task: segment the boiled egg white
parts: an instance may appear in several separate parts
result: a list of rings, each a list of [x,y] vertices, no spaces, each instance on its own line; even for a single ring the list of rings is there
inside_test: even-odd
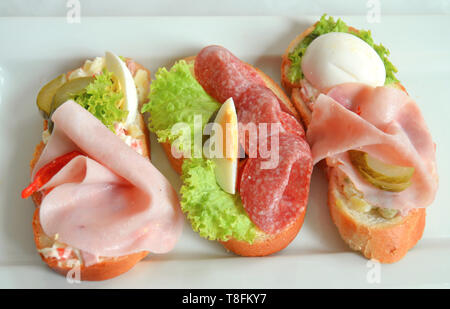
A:
[[[215,144],[215,155],[210,158],[215,162],[215,174],[218,185],[226,192],[232,194],[236,194],[237,169],[238,167],[238,126],[237,115],[233,99],[229,98],[222,105],[218,112],[214,122],[217,128],[220,128],[221,134],[217,134],[217,131],[211,135],[210,142]]]
[[[302,59],[301,67],[305,77],[314,87],[321,91],[325,91],[329,88],[339,84],[350,82],[358,82],[367,84],[374,87],[384,85],[386,75],[384,63],[374,49],[364,41],[352,34],[336,32],[332,32],[320,36],[311,42],[307,48],[305,54]]]
[[[128,69],[125,63],[118,56],[111,52],[106,52],[105,61],[106,69],[114,74],[117,78],[121,86],[124,93],[125,105],[127,109],[128,113],[126,121],[126,125],[129,125],[135,122],[136,117],[138,109],[138,99],[137,92],[135,84],[133,77],[131,73]]]

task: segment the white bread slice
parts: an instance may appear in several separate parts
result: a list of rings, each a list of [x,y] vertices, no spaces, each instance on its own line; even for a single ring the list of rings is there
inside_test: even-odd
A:
[[[276,234],[272,235],[259,231],[258,236],[255,241],[251,244],[244,241],[240,241],[233,238],[227,241],[221,243],[225,248],[241,256],[266,256],[284,249],[295,237],[301,229],[306,211],[306,206],[294,222],[293,222],[283,230]],[[290,112],[299,121],[299,115],[292,104],[289,99],[283,91],[271,78],[261,71],[256,69],[265,82],[267,87],[271,89],[278,97],[284,106],[284,109]],[[182,158],[174,158],[171,152],[171,145],[168,143],[163,143],[162,146],[174,170],[181,175],[181,167],[183,162]],[[191,56],[183,59],[187,62],[193,63],[195,60],[195,56]],[[195,76],[193,69],[191,73]],[[248,65],[253,68],[251,65],[247,64]]]
[[[401,259],[417,242],[422,236],[425,224],[425,218],[426,212],[424,208],[412,210],[407,216],[403,217],[399,215],[391,219],[384,219],[378,212],[374,211],[367,214],[361,213],[346,206],[347,205],[337,189],[340,185],[339,180],[343,178],[337,178],[334,169],[327,168],[329,178],[328,201],[331,217],[344,241],[354,250],[359,251],[368,259],[375,259],[382,263],[392,263]],[[295,83],[291,83],[287,77],[288,70],[291,64],[288,55],[301,41],[305,37],[314,30],[315,24],[307,29],[293,40],[289,45],[282,57],[282,68],[281,66],[282,84],[286,90],[291,93],[291,99],[295,107],[298,111],[305,127],[309,126],[311,120],[312,112],[300,94],[301,86],[299,82]],[[400,89],[406,92],[405,88],[399,82],[389,86]],[[357,29],[349,27],[350,30],[356,33]]]
[[[100,262],[96,264],[86,267],[83,263],[79,256],[73,253],[70,258],[62,260],[44,255],[41,251],[52,248],[56,244],[64,247],[69,245],[61,243],[45,234],[40,224],[39,217],[39,209],[42,199],[42,195],[39,191],[32,195],[32,199],[36,206],[32,223],[35,243],[38,251],[43,261],[51,268],[60,274],[65,275],[74,268],[74,264],[79,266],[80,276],[80,280],[89,281],[98,281],[110,279],[128,271],[137,263],[142,259],[148,255],[147,251],[138,252],[133,254],[111,258],[109,257],[100,257]],[[142,155],[150,159],[150,147],[148,130],[140,113],[137,113],[135,126],[139,128],[140,132],[136,137],[142,144]],[[30,170],[32,171],[46,145],[41,141],[36,147],[32,158],[30,162]],[[145,70],[148,74],[148,79],[150,82],[150,72],[141,65],[136,63],[137,69]],[[44,119],[44,130],[47,130],[47,121]],[[144,102],[139,102],[139,110]],[[146,86],[149,88],[149,84]]]

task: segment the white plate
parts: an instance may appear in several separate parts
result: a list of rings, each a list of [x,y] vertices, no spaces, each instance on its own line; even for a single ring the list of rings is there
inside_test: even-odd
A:
[[[373,266],[359,254],[351,251],[340,238],[330,218],[326,204],[326,181],[323,173],[316,169],[313,175],[309,205],[303,228],[290,246],[281,252],[265,258],[241,258],[228,253],[217,243],[202,239],[186,224],[184,232],[175,249],[167,255],[151,255],[123,276],[104,282],[87,282],[72,284],[46,267],[35,250],[32,233],[31,222],[34,206],[30,200],[20,200],[20,192],[30,179],[28,163],[41,136],[42,121],[35,106],[35,98],[40,87],[55,76],[79,66],[84,59],[104,54],[106,49],[135,59],[155,72],[158,67],[171,65],[176,59],[197,53],[201,47],[211,44],[221,44],[245,61],[255,64],[279,82],[281,55],[290,41],[315,21],[317,17],[300,17],[296,19],[279,17],[228,17],[82,18],[80,24],[67,24],[65,18],[0,18],[0,121],[1,125],[0,190],[0,287],[115,288],[266,288],[327,287],[345,288],[374,287],[449,287],[450,281],[450,194],[449,190],[450,160],[449,116],[450,112],[450,19],[446,16],[383,16],[380,24],[367,24],[365,17],[352,16],[343,19],[355,27],[372,29],[376,43],[380,41],[392,51],[391,60],[399,69],[398,77],[421,107],[437,146],[440,188],[435,201],[428,210],[427,224],[423,238],[413,250],[401,261],[392,265]],[[181,183],[152,136],[152,155],[154,163],[178,189]],[[368,281],[375,272],[379,272],[379,283]]]

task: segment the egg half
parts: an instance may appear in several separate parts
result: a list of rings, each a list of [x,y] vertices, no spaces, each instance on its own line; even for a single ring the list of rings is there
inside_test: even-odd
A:
[[[352,34],[336,32],[332,32],[320,36],[311,42],[307,48],[305,54],[302,59],[301,67],[305,77],[314,87],[321,91],[325,91],[329,88],[339,84],[350,82],[358,82],[367,84],[374,87],[384,85],[386,74],[384,63],[374,49],[364,41]]]
[[[125,104],[128,112],[126,123],[128,125],[132,124],[135,121],[138,109],[138,99],[136,87],[133,77],[131,73],[124,62],[118,56],[111,52],[106,52],[105,61],[106,69],[114,74],[117,78],[121,86],[124,93]]]
[[[223,103],[216,116],[214,122],[215,126],[212,130],[214,131],[209,141],[210,143],[214,143],[215,150],[214,154],[216,154],[210,158],[215,162],[215,174],[218,185],[226,192],[232,194],[236,194],[237,169],[238,165],[238,122],[237,115],[233,99],[230,98]]]

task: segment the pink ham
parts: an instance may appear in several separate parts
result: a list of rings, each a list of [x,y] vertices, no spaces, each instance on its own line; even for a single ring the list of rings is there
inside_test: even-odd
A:
[[[87,156],[77,156],[55,175],[42,189],[53,188],[44,198],[40,207],[40,219],[43,230],[49,237],[58,234],[58,240],[82,251],[88,256],[101,257],[110,257],[126,255],[142,251],[149,251],[155,253],[163,253],[172,249],[181,233],[183,219],[176,193],[168,181],[150,162],[129,147],[98,120],[75,102],[69,101],[56,110],[52,118],[55,125],[54,131],[33,172],[33,176],[38,169],[56,157],[74,150],[79,150]],[[95,259],[89,259],[86,264],[95,263]]]
[[[373,88],[362,84],[351,83],[339,85],[331,89],[326,95],[321,94],[315,102],[310,125],[306,134],[311,147],[314,163],[326,158],[329,165],[340,169],[351,178],[356,188],[364,194],[365,199],[375,205],[400,210],[404,213],[413,208],[426,207],[433,201],[437,190],[438,180],[435,158],[435,146],[418,106],[407,94],[397,89],[386,87]],[[346,152],[352,149],[357,149],[365,152],[387,163],[405,166],[413,166],[415,170],[411,186],[402,192],[390,192],[377,189],[363,179],[353,167]]]

